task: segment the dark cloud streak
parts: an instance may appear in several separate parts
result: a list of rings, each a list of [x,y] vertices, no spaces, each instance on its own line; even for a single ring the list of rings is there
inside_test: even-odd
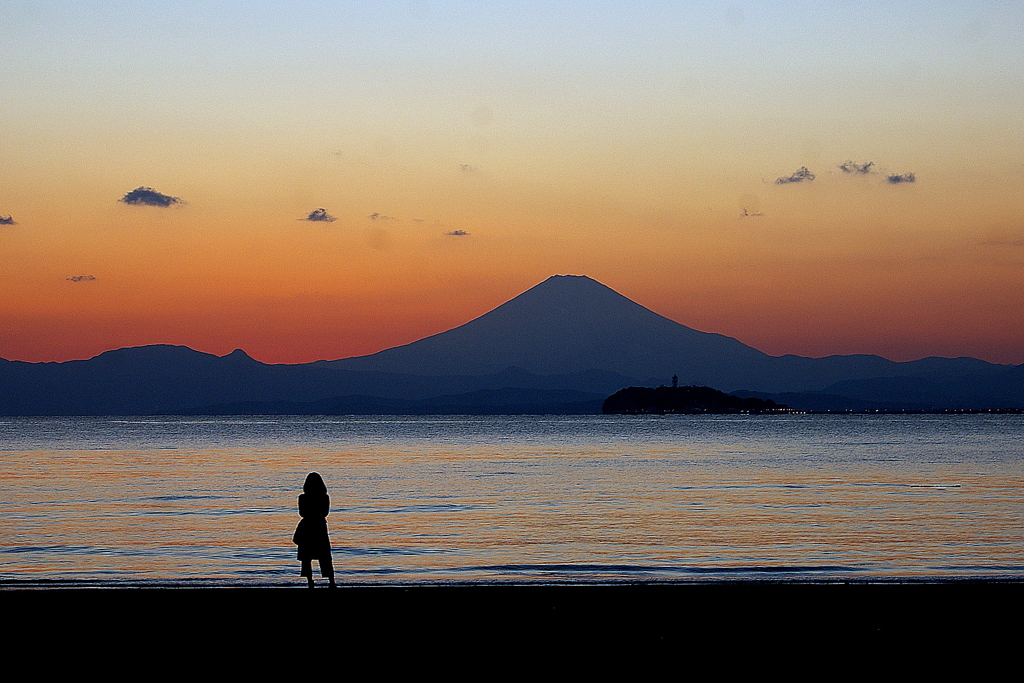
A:
[[[334,222],[336,218],[328,213],[325,208],[318,208],[311,211],[306,217],[298,220],[314,222]]]
[[[869,161],[862,164],[859,164],[850,160],[848,160],[838,165],[839,169],[848,174],[853,174],[864,175],[873,173],[872,168],[874,166],[874,162]]]
[[[913,183],[916,182],[916,178],[915,174],[911,172],[912,173],[900,174],[889,174],[886,179],[889,184]]]
[[[815,179],[815,175],[807,169],[808,168],[803,166],[790,175],[777,178],[774,184],[787,184],[813,181]]]
[[[124,195],[119,201],[129,205],[139,205],[152,206],[166,208],[176,204],[184,204],[185,202],[180,198],[164,194],[148,187],[142,187],[140,186]]]

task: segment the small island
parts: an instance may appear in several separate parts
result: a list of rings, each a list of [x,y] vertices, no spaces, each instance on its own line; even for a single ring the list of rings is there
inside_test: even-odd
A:
[[[660,386],[656,388],[644,387],[630,387],[622,389],[605,399],[602,408],[603,414],[763,414],[792,412],[788,406],[766,399],[736,397],[706,386]]]

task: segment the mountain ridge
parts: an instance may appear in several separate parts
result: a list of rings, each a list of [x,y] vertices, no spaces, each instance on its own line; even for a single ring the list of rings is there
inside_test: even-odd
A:
[[[450,374],[456,365],[462,372],[482,374],[514,365],[536,374],[594,369],[605,370],[651,382],[677,375],[681,383],[716,387],[725,391],[750,390],[777,392],[817,389],[847,380],[861,380],[890,375],[912,375],[923,372],[958,373],[999,366],[975,359],[924,359],[900,363],[872,354],[834,355],[814,359],[795,355],[771,356],[726,335],[695,330],[656,313],[586,276],[555,275],[473,320],[442,333],[368,355],[327,362],[337,368],[433,375]]]
[[[1024,407],[1024,366],[999,365],[972,358],[926,358],[901,363],[866,354],[812,358],[793,355],[771,356],[724,335],[695,330],[661,316],[587,276],[552,276],[481,316],[445,332],[365,356],[297,364],[264,364],[238,349],[219,357],[183,346],[160,344],[111,350],[86,360],[40,363],[0,360],[0,415],[79,415],[180,413],[227,405],[306,406],[320,402],[341,411],[344,397],[366,396],[381,400],[374,405],[421,412],[461,405],[486,412],[485,402],[509,406],[509,392],[577,392],[608,395],[627,386],[666,384],[674,374],[681,383],[755,395],[790,394],[806,397],[807,405],[904,407],[914,409],[1013,408]],[[549,407],[566,404],[568,394],[549,393]],[[540,397],[531,410],[546,411]],[[782,399],[797,409],[804,409],[792,400]]]
[[[656,338],[669,334],[691,352],[705,355],[719,345],[728,345],[736,353],[759,357],[767,355],[734,339],[718,334],[698,331],[671,320],[638,304],[591,278],[578,275],[554,275],[484,314],[452,329],[406,344],[368,355],[331,361],[337,367],[352,369],[380,369],[417,374],[450,374],[454,365],[466,372],[478,373],[498,371],[506,367],[521,367],[533,373],[546,373],[600,369],[643,377],[664,374],[665,370],[651,362],[644,371],[628,360],[639,355],[650,357],[661,351],[647,342],[652,335]]]

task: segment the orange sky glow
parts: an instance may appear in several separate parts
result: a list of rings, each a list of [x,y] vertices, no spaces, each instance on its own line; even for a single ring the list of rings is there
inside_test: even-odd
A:
[[[385,3],[373,11],[330,7],[311,17],[278,3],[204,3],[203,9],[144,8],[79,16],[57,2],[3,8],[7,62],[0,75],[5,125],[0,133],[0,218],[0,352],[8,360],[64,361],[126,346],[169,342],[220,355],[240,347],[262,362],[293,363],[365,354],[443,331],[484,313],[553,274],[585,274],[683,325],[728,335],[771,354],[875,353],[893,359],[968,355],[999,363],[1024,363],[1024,90],[1024,11],[1016,4],[953,3],[935,12],[913,1],[894,13],[863,7],[786,13],[802,3],[744,3],[712,10],[584,3],[567,14],[513,4],[489,13],[442,2],[422,11]],[[118,200],[139,186],[184,200],[169,206],[130,205]],[[815,179],[779,183],[804,166]],[[302,220],[323,207],[334,221]],[[283,47],[259,39],[272,26]],[[849,50],[833,48],[840,30]]]

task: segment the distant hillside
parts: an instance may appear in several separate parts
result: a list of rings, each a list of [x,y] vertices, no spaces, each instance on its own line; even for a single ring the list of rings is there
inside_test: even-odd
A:
[[[293,365],[267,365],[238,350],[220,357],[179,346],[157,345],[108,351],[92,359],[59,363],[30,363],[0,359],[0,415],[128,415],[236,411],[413,412],[598,412],[594,402],[624,387],[665,383],[675,374],[683,385],[707,386],[790,404],[799,409],[857,410],[872,409],[1024,409],[1024,366],[995,365],[971,358],[929,358],[902,364],[871,355],[835,356],[819,359],[790,356],[772,357],[729,337],[694,330],[655,313],[585,276],[553,276],[486,314],[452,330],[368,356]]]
[[[512,367],[495,374],[434,377],[341,370],[323,362],[292,365],[268,365],[252,359],[240,350],[220,357],[179,346],[157,345],[110,351],[88,360],[56,363],[32,363],[0,360],[0,415],[290,414],[311,414],[554,413],[598,413],[604,396],[636,380],[600,371],[539,376]]]

